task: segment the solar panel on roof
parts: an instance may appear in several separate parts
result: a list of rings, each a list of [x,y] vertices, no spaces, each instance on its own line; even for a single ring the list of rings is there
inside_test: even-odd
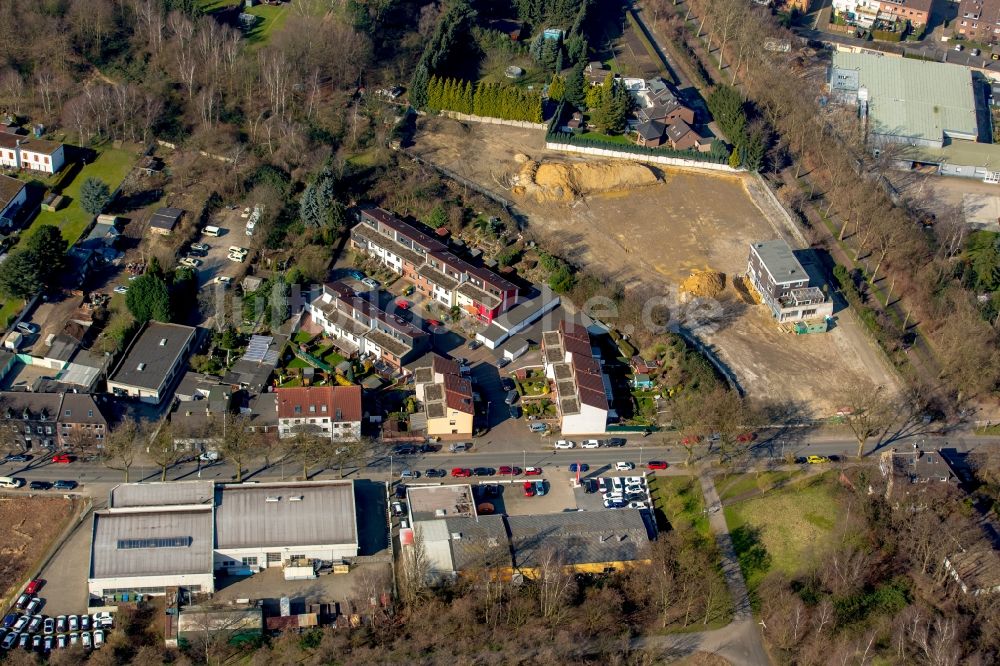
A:
[[[145,538],[135,539],[121,539],[117,540],[117,549],[122,550],[153,548],[178,548],[191,546],[192,541],[192,537],[186,536],[182,537]]]
[[[254,362],[261,362],[265,360],[270,346],[274,339],[269,336],[265,336],[253,335],[248,344],[247,350],[242,359]]]

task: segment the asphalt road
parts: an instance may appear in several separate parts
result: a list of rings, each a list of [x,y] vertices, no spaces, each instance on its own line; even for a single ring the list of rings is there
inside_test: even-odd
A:
[[[456,454],[443,452],[403,456],[387,455],[374,457],[363,467],[345,467],[344,478],[396,479],[403,469],[417,470],[422,474],[429,468],[450,470],[455,467],[535,466],[564,469],[574,462],[588,463],[592,471],[602,472],[612,468],[616,461],[629,461],[641,467],[651,460],[664,460],[673,467],[682,467],[688,452],[679,445],[666,446],[647,439],[637,438],[620,448],[553,450],[551,440],[544,441],[545,449],[536,442],[519,450],[498,451],[478,442],[472,451]],[[86,493],[88,484],[120,483],[124,478],[122,471],[108,468],[99,463],[79,461],[68,464],[55,464],[46,457],[38,457],[29,463],[0,463],[0,475],[12,476],[29,481],[74,480],[81,484],[81,491]],[[755,460],[781,459],[788,455],[854,455],[856,442],[846,439],[817,439],[795,440],[787,436],[760,442],[753,447],[752,454]],[[235,468],[226,461],[209,465],[192,462],[175,465],[168,470],[167,480],[211,479],[218,481],[235,481]],[[917,444],[925,447],[970,451],[979,446],[1000,444],[1000,438],[926,438],[914,437],[897,440],[890,445],[899,448]],[[302,473],[300,466],[294,463],[277,461],[267,468],[258,463],[244,469],[244,481],[274,481],[294,478]],[[147,463],[133,465],[129,481],[160,481],[160,468]],[[310,470],[310,479],[337,478],[339,470],[333,469]],[[696,457],[712,456],[705,446],[696,449]],[[875,446],[869,446],[868,453],[875,451]]]

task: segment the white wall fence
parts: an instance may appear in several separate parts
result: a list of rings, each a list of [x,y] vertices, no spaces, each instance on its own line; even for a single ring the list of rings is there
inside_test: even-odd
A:
[[[475,115],[465,114],[447,110],[441,110],[440,115],[461,121],[474,122],[486,124],[502,125],[547,131],[548,127],[547,123],[536,123],[525,121],[510,120],[492,117],[486,117]]]
[[[720,172],[733,173],[742,173],[743,169],[735,169],[729,165],[705,161],[690,160],[662,155],[643,154],[597,147],[571,144],[549,141],[545,143],[547,149],[556,151],[583,154],[610,158],[636,161],[677,167],[701,169]]]

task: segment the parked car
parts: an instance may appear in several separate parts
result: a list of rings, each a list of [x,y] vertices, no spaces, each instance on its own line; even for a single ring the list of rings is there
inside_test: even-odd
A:
[[[516,420],[520,418],[522,414],[521,409],[519,405],[511,405],[509,408],[509,414],[512,419]]]
[[[403,484],[398,484],[394,491],[394,497],[397,499],[406,499],[407,486]]]
[[[495,470],[493,468],[485,467],[477,467],[473,469],[473,475],[477,477],[487,477],[495,475]]]
[[[636,509],[644,509],[649,508],[645,501],[630,501],[627,508]]]
[[[34,579],[26,586],[25,593],[35,595],[44,585],[45,581],[42,579]]]
[[[395,455],[412,455],[417,454],[418,450],[416,446],[406,445],[401,445],[394,448],[393,453]]]
[[[93,645],[94,649],[99,649],[104,646],[105,640],[105,633],[102,629],[98,629],[93,632]]]
[[[37,597],[33,597],[26,606],[25,611],[29,614],[34,615],[40,610],[44,603],[44,601]]]
[[[84,650],[88,650],[92,649],[92,640],[91,633],[86,631],[81,633],[81,643]]]
[[[612,509],[623,508],[627,506],[627,504],[624,499],[605,499],[603,503],[605,508]]]
[[[506,396],[505,401],[507,405],[512,405],[517,402],[518,398],[519,398],[518,394],[516,390],[509,390]]]
[[[203,462],[209,462],[209,463],[218,461],[220,458],[220,454],[215,451],[206,451],[199,455],[199,460]]]
[[[201,266],[202,262],[201,260],[192,256],[184,256],[179,262],[181,265],[192,268],[197,268]]]
[[[506,366],[511,363],[511,359],[507,357],[502,357],[498,359],[496,364],[497,368],[502,368]]]
[[[361,280],[362,284],[372,289],[378,289],[381,285],[379,282],[371,278],[366,277]]]
[[[18,618],[18,613],[9,613],[4,617],[2,625],[4,629],[10,629],[14,625]]]
[[[46,481],[36,481],[38,480],[29,482],[29,489],[34,490],[48,490],[52,488],[52,484]]]
[[[535,488],[536,494],[543,497],[546,493],[545,483],[544,480],[537,480],[535,483]]]
[[[58,464],[69,464],[73,461],[72,457],[66,454],[57,454],[52,457],[52,462]]]
[[[595,439],[590,439],[582,442],[581,444],[581,448],[588,449],[595,449],[600,447],[600,441]]]
[[[611,438],[605,441],[605,446],[612,447],[621,447],[626,446],[627,440],[623,438]]]
[[[442,327],[444,325],[439,320],[433,319],[428,319],[424,321],[429,327],[436,328]]]
[[[542,433],[546,432],[549,428],[547,424],[541,423],[529,423],[529,431],[535,433]]]
[[[449,452],[454,453],[468,451],[472,447],[472,443],[454,443],[449,446]]]
[[[502,490],[499,484],[485,484],[480,487],[481,493],[484,497],[498,497],[502,494]]]
[[[68,628],[70,632],[74,632],[79,631],[79,616],[75,615],[68,615]]]
[[[18,646],[23,649],[27,649],[30,644],[31,635],[26,632],[19,635]]]
[[[422,453],[431,453],[440,451],[441,447],[438,445],[426,443],[420,446],[418,450]]]
[[[36,334],[40,332],[40,328],[37,324],[30,322],[26,322],[22,321],[17,324],[16,329],[20,332],[24,334],[29,335]]]
[[[55,622],[54,618],[46,617],[43,621],[42,632],[44,635],[49,636],[53,634],[55,630]]]
[[[516,386],[514,381],[511,379],[506,377],[502,377],[500,381],[502,389],[507,392],[515,390]]]
[[[15,604],[18,609],[24,609],[33,596],[27,593],[22,593],[17,599]]]
[[[647,468],[651,470],[666,470],[668,467],[668,463],[664,461],[649,461],[647,464]]]
[[[535,496],[535,484],[530,481],[525,481],[523,485],[523,489],[525,497],[531,497]]]
[[[555,449],[571,449],[575,447],[575,443],[570,440],[564,440],[560,439],[555,442]]]
[[[118,285],[113,289],[114,293],[119,294],[126,294],[128,290],[128,287],[124,285]]]
[[[24,615],[19,616],[11,629],[12,633],[18,633],[23,632],[30,620],[30,616]]]
[[[522,470],[518,467],[514,466],[500,466],[498,470],[498,475],[508,475],[513,476],[520,475]]]
[[[396,501],[391,503],[391,509],[392,515],[398,517],[404,515],[406,511],[405,507],[402,502]]]
[[[68,645],[68,636],[65,634],[60,634],[56,636],[55,648],[60,649],[65,649]]]
[[[830,458],[825,456],[815,455],[810,455],[806,457],[806,462],[809,464],[825,464],[831,462]]]
[[[419,471],[407,469],[403,469],[400,475],[400,479],[414,479],[419,478],[420,474]]]
[[[579,472],[583,473],[589,471],[589,465],[585,463],[574,463],[569,464],[569,471],[573,473]]]
[[[54,645],[54,640],[52,635],[48,635],[43,638],[42,649],[44,653],[50,653]]]
[[[424,474],[429,478],[438,478],[447,476],[445,470],[431,468],[426,470]]]
[[[4,462],[16,462],[21,463],[30,461],[32,458],[32,456],[28,454],[12,454],[7,456],[4,460]]]
[[[191,245],[191,250],[198,252],[203,252],[207,253],[210,249],[210,246],[207,244],[198,242]]]
[[[28,623],[27,632],[31,634],[37,633],[41,627],[44,619],[41,615],[34,615]]]
[[[482,347],[483,343],[477,339],[471,339],[467,345],[468,349],[475,350]]]
[[[451,469],[451,476],[454,477],[461,478],[472,477],[472,470],[468,468],[456,468]]]
[[[69,480],[57,480],[52,484],[52,488],[56,490],[74,490],[78,485],[77,481]]]
[[[1,647],[6,650],[10,650],[15,646],[18,634],[13,631],[5,636],[0,646]]]
[[[616,471],[630,471],[636,467],[633,463],[625,461],[620,461],[615,463],[615,467]]]
[[[411,303],[405,299],[401,298],[395,300],[395,306],[401,309],[407,310],[411,307]]]
[[[56,617],[56,624],[55,631],[58,633],[64,633],[67,628],[67,615],[60,615]]]
[[[970,55],[977,57],[980,55],[980,49],[978,48],[972,48],[970,51]]]
[[[31,649],[37,652],[42,649],[43,639],[42,635],[35,634],[32,638]]]
[[[94,627],[100,627],[107,630],[113,626],[113,615],[109,612],[105,611],[103,612],[95,613],[92,617]]]
[[[537,476],[542,474],[542,468],[538,467],[529,466],[524,469],[524,476]]]

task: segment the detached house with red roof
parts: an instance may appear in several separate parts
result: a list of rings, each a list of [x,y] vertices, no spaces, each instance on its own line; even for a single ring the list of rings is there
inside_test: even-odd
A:
[[[326,386],[322,387],[276,388],[278,419],[279,438],[291,438],[300,432],[311,433],[327,437],[333,440],[359,440],[361,435],[362,403],[362,392],[360,386]]]
[[[561,433],[567,435],[600,434],[606,432],[609,415],[613,412],[610,407],[611,385],[593,348],[587,327],[563,320],[558,330],[542,332],[542,355],[546,376],[554,383]]]
[[[472,436],[475,409],[472,386],[470,380],[462,376],[458,362],[444,358],[436,354],[430,354],[430,366],[414,368],[415,393],[421,409],[418,413],[411,415],[411,430],[424,429],[428,436],[440,437],[444,439],[464,439]]]
[[[52,174],[57,173],[65,164],[64,145],[58,142],[7,133],[0,131],[0,166],[21,170],[29,170]]]

